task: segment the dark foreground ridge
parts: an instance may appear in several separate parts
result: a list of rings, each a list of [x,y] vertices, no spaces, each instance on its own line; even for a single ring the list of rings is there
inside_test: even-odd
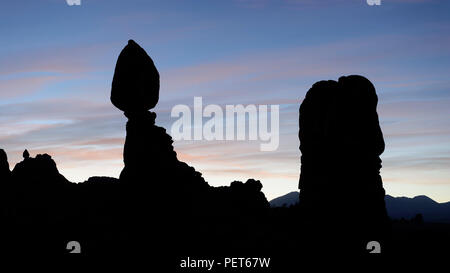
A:
[[[245,182],[235,181],[226,187],[211,187],[194,168],[178,160],[172,144],[173,140],[164,129],[155,124],[156,114],[150,111],[157,104],[159,97],[159,74],[152,60],[138,44],[130,40],[118,58],[112,85],[111,102],[128,117],[123,157],[125,165],[119,179],[104,177],[93,177],[82,183],[71,183],[60,174],[53,159],[47,154],[31,157],[28,151],[24,152],[24,159],[10,171],[6,153],[0,149],[1,246],[2,253],[22,255],[31,251],[30,246],[38,247],[40,254],[67,254],[69,241],[79,242],[82,255],[92,256],[109,255],[124,257],[144,255],[152,266],[164,266],[168,271],[181,270],[180,262],[183,257],[272,257],[271,268],[298,267],[298,258],[316,255],[367,255],[366,243],[375,239],[382,244],[384,255],[398,251],[414,251],[423,246],[439,251],[434,245],[436,240],[427,229],[418,234],[419,245],[403,247],[406,240],[396,244],[396,226],[391,230],[384,203],[384,192],[379,172],[381,167],[380,155],[384,149],[384,143],[376,111],[377,99],[374,86],[365,78],[360,76],[341,77],[338,81],[319,82],[310,89],[300,109],[300,137],[302,156],[300,186],[301,204],[287,208],[271,208],[263,193],[261,181],[249,179]],[[448,239],[448,228],[443,227],[439,236]],[[401,230],[421,224],[404,222]],[[339,253],[329,246],[339,247]]]

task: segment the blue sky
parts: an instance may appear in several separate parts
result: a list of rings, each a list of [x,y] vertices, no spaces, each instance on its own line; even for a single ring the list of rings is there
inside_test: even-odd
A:
[[[129,39],[135,39],[154,60],[161,74],[160,102],[155,109],[158,115],[157,123],[169,131],[174,119],[170,117],[171,108],[180,103],[192,106],[194,96],[202,96],[204,104],[280,104],[280,148],[274,152],[260,152],[259,142],[239,141],[181,141],[174,144],[179,157],[200,171],[211,185],[225,185],[234,180],[260,179],[269,199],[297,189],[300,166],[298,131],[298,108],[306,92],[314,82],[325,79],[337,79],[340,75],[359,74],[367,77],[375,84],[379,97],[378,111],[387,146],[383,158],[382,176],[387,193],[396,196],[427,195],[438,201],[450,201],[450,2],[438,0],[384,0],[381,6],[368,6],[364,0],[322,0],[134,1],[82,0],[82,6],[68,6],[64,0],[32,1],[4,1],[0,10],[0,126],[0,148],[6,149],[11,166],[21,160],[22,151],[26,148],[33,154],[48,152],[56,161],[61,173],[73,181],[83,181],[94,175],[118,176],[123,166],[122,157],[126,118],[108,100],[116,58]]]

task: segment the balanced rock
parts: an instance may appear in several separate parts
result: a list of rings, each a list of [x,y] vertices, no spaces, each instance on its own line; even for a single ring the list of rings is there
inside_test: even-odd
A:
[[[142,48],[131,39],[119,55],[117,62],[111,90],[111,102],[118,108],[123,111],[128,119],[126,127],[126,137],[123,154],[124,167],[120,175],[120,186],[127,209],[127,215],[134,221],[132,226],[140,227],[132,232],[138,234],[147,234],[150,229],[159,234],[162,230],[166,232],[179,225],[169,224],[175,220],[179,221],[195,207],[199,207],[202,202],[202,196],[209,190],[209,186],[198,171],[183,162],[179,161],[172,145],[173,141],[164,128],[155,125],[156,113],[148,111],[158,103],[159,89],[159,74],[152,60]],[[148,221],[141,215],[152,215],[154,221],[165,225],[149,225]],[[169,193],[172,201],[167,205],[167,197]],[[163,203],[164,209],[159,208]],[[168,245],[165,240],[163,245]]]
[[[155,107],[159,99],[159,74],[152,60],[145,51],[145,50],[132,40],[129,40],[128,43],[121,52],[118,58],[112,83],[111,96],[111,102],[118,108],[127,114],[147,111]]]

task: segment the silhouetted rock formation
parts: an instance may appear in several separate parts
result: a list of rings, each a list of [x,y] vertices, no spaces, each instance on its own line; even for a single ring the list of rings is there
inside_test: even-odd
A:
[[[168,240],[172,242],[178,241],[195,231],[194,225],[185,226],[183,230],[179,230],[179,225],[187,221],[198,224],[199,216],[191,213],[203,206],[210,187],[195,169],[178,160],[172,145],[173,141],[164,128],[155,125],[156,113],[147,111],[155,106],[158,100],[159,80],[159,75],[151,59],[141,47],[131,40],[122,51],[117,62],[111,92],[111,100],[114,105],[125,112],[128,121],[126,127],[127,134],[123,153],[125,166],[121,173],[120,178],[124,201],[128,211],[127,220],[133,228],[132,234],[138,236],[141,241],[150,241],[160,247],[168,247]],[[153,235],[155,234],[171,234],[171,236],[147,237],[142,235]],[[172,197],[169,204],[166,199],[169,193]]]
[[[380,156],[385,146],[377,115],[376,108],[378,100],[374,87],[370,81],[361,76],[348,76],[340,78],[338,82],[334,81],[322,81],[317,83],[308,91],[300,109],[299,121],[300,125],[299,133],[301,156],[301,172],[299,185],[300,191],[300,205],[306,219],[314,225],[326,226],[328,230],[338,231],[332,236],[345,236],[342,240],[357,239],[363,239],[373,240],[378,239],[384,231],[387,218],[384,200],[384,191],[380,174],[381,163]]]
[[[214,208],[223,212],[224,213],[219,213],[223,218],[223,215],[231,213],[235,217],[251,218],[253,213],[259,213],[263,212],[270,207],[270,206],[265,196],[261,191],[262,187],[260,180],[248,179],[245,183],[238,181],[234,181],[228,186],[211,188],[210,198],[211,196],[210,204],[212,204]]]
[[[159,74],[152,60],[140,46],[132,40],[128,40],[128,44],[121,52],[117,61],[111,89],[111,102],[118,108],[130,115],[135,112],[142,112],[150,110],[157,104],[159,97]]]
[[[158,100],[159,80],[159,74],[151,59],[141,47],[134,42],[130,40],[119,56],[116,67],[111,92],[111,100],[114,105],[125,112],[128,121],[126,127],[127,132],[123,155],[125,167],[121,173],[120,178],[125,187],[130,186],[135,190],[139,188],[149,190],[144,194],[154,194],[153,198],[157,199],[164,193],[176,189],[180,194],[180,198],[186,199],[192,191],[196,195],[210,188],[200,174],[186,164],[178,161],[172,145],[173,141],[164,128],[155,125],[156,114],[147,110],[155,106]]]
[[[9,180],[11,173],[9,167],[9,165],[6,152],[2,149],[0,149],[0,183],[3,183]]]
[[[70,183],[64,176],[60,174],[53,159],[47,154],[38,154],[35,158],[29,157],[25,157],[25,151],[24,153],[24,161],[17,163],[12,172],[12,180],[16,183],[22,183],[27,184],[23,186],[26,186],[35,188],[42,187],[51,187],[65,184]]]

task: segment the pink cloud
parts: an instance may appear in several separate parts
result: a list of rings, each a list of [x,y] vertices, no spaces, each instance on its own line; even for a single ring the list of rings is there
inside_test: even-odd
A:
[[[62,77],[52,76],[34,76],[30,77],[22,77],[10,79],[4,79],[0,80],[0,99],[6,99],[28,95],[40,89],[46,85],[50,83],[56,82],[62,80]]]
[[[50,72],[71,74],[91,71],[95,69],[95,63],[93,60],[104,54],[107,49],[112,49],[111,45],[105,44],[98,44],[100,45],[66,46],[57,46],[25,51],[15,52],[1,58],[2,66],[0,69],[0,75],[7,75],[20,73],[41,72]]]

